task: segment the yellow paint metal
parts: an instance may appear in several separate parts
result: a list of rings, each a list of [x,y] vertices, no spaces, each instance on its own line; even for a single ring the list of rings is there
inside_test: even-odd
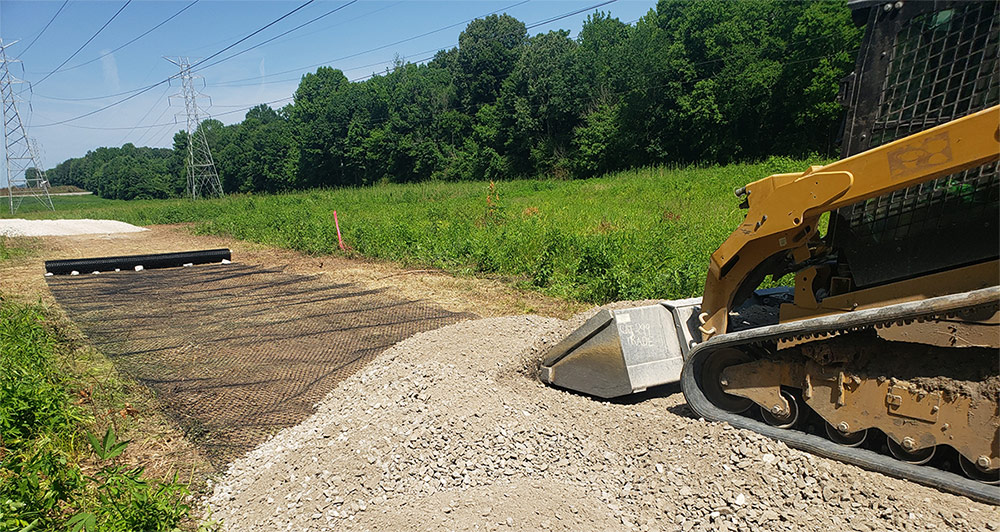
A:
[[[703,339],[726,332],[729,310],[736,292],[752,271],[774,254],[803,248],[815,236],[820,215],[831,210],[916,184],[1000,159],[1000,106],[996,106],[819,168],[813,167],[802,173],[779,174],[745,185],[749,207],[745,220],[712,255],[702,304],[705,320],[703,327]]]
[[[728,367],[723,372],[723,390],[729,394],[748,398],[764,408],[772,408],[782,386],[799,389],[807,405],[834,427],[845,426],[851,432],[877,428],[899,443],[909,437],[915,444],[914,451],[946,443],[972,462],[984,456],[990,459],[989,469],[1000,467],[1000,415],[997,404],[993,400],[923,390],[904,381],[867,377],[820,365],[812,361],[800,362],[766,359]]]

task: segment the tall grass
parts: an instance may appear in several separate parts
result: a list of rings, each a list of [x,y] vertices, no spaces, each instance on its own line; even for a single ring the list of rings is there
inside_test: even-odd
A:
[[[523,285],[551,295],[599,303],[613,300],[690,297],[701,293],[710,254],[743,218],[732,192],[736,187],[777,172],[800,171],[815,162],[773,158],[761,163],[702,168],[645,168],[593,179],[568,181],[535,180],[459,183],[437,182],[304,192],[270,196],[232,196],[219,200],[196,201],[182,200],[125,202],[57,211],[56,217],[109,217],[140,225],[197,221],[196,232],[223,235],[315,254],[335,253],[338,246],[333,211],[337,211],[345,241],[354,252],[371,257],[443,268],[456,272],[499,274],[516,277]]]
[[[88,428],[103,424],[96,414],[70,400],[72,383],[60,360],[60,352],[68,347],[46,324],[46,315],[41,307],[0,301],[0,530],[83,530],[92,531],[175,530],[191,509],[184,503],[188,489],[174,478],[160,481],[145,478],[141,467],[126,467],[118,457],[128,443],[118,441],[110,424],[104,432],[104,440],[99,440],[88,432]]]

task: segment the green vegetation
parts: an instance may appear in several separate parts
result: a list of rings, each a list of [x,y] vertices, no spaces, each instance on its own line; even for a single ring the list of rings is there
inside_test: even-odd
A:
[[[176,478],[159,481],[143,478],[143,468],[126,466],[120,456],[128,443],[116,439],[113,414],[102,415],[89,399],[90,393],[78,393],[79,401],[70,401],[74,384],[66,367],[68,346],[48,324],[44,310],[38,306],[25,306],[0,301],[0,531],[48,530],[155,531],[176,530],[190,510],[184,503],[188,491]],[[96,438],[87,429],[106,425],[103,439]],[[92,409],[83,407],[89,402]]]
[[[291,104],[277,111],[263,104],[250,110],[242,122],[226,126],[214,119],[198,126],[209,142],[226,193],[265,193],[383,183],[589,177],[626,169],[661,165],[718,164],[754,160],[773,155],[833,154],[842,111],[836,100],[840,80],[850,71],[861,36],[843,0],[792,2],[781,0],[708,0],[696,2],[663,0],[632,26],[599,11],[590,16],[575,39],[564,29],[530,36],[525,23],[505,14],[471,21],[459,37],[459,46],[439,53],[426,64],[401,63],[364,81],[351,81],[339,70],[323,67],[302,77]],[[135,199],[177,196],[185,189],[186,133],[175,135],[173,150],[140,147],[100,148],[60,164],[46,174],[52,183],[77,185],[108,198]]]
[[[68,159],[46,173],[48,180],[57,187],[67,185],[82,188],[103,197],[123,200],[165,198],[180,195],[184,190],[183,172],[184,158],[183,150],[141,147],[128,143],[120,147],[101,147],[87,153],[84,157]]]
[[[124,203],[122,200],[111,200],[100,197],[96,195],[76,195],[74,196],[51,196],[53,207],[57,210],[77,209],[106,206]],[[11,215],[6,205],[0,202],[0,218],[21,218],[30,213],[45,212],[49,212],[48,207],[33,198],[25,198],[17,209],[15,214]]]
[[[395,184],[271,195],[238,195],[219,200],[192,201],[184,200],[113,202],[106,207],[56,211],[55,217],[112,218],[140,225],[197,221],[196,232],[225,235],[314,254],[332,254],[338,247],[333,211],[337,211],[345,241],[354,252],[371,257],[444,268],[453,272],[497,274],[513,277],[525,286],[551,295],[598,303],[626,299],[690,297],[701,294],[709,255],[743,219],[732,189],[777,172],[801,171],[817,161],[772,158],[762,163],[705,168],[691,167],[672,169],[662,167],[630,171],[584,180],[520,180],[495,183],[480,182]]]
[[[13,259],[27,254],[29,250],[22,246],[14,246],[7,237],[0,236],[0,264]]]

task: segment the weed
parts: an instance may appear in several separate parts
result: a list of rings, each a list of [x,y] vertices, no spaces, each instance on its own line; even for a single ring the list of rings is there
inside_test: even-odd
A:
[[[143,477],[143,468],[126,466],[116,460],[128,445],[128,441],[118,441],[113,426],[109,426],[100,440],[89,431],[87,434],[92,450],[102,464],[100,470],[90,478],[98,503],[91,509],[78,512],[66,522],[73,532],[86,531],[172,531],[190,511],[190,507],[183,503],[188,495],[187,487],[178,481],[176,473],[170,480],[152,481]]]
[[[134,408],[127,404],[99,415],[90,389],[73,391],[72,383],[59,364],[59,356],[68,346],[49,325],[42,307],[2,302],[0,306],[0,530],[54,530],[58,529],[123,531],[140,530],[174,530],[190,510],[183,502],[188,495],[185,485],[174,480],[154,481],[144,478],[142,468],[127,467],[119,460],[128,443],[117,440],[113,423],[116,417],[134,415]],[[90,462],[93,451],[100,466],[94,475],[85,475],[81,463]],[[108,425],[100,441],[85,429],[96,424]],[[83,434],[87,435],[89,449],[82,448]]]
[[[0,263],[1,263],[31,254],[32,248],[23,238],[16,245],[14,240],[0,234]]]

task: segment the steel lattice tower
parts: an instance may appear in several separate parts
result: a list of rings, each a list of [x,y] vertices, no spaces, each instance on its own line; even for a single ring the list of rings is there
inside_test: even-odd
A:
[[[6,48],[17,41],[5,45],[0,38],[0,99],[3,109],[3,127],[6,168],[6,187],[10,211],[13,215],[25,197],[33,197],[49,209],[54,209],[48,190],[48,185],[38,156],[37,147],[30,142],[17,108],[17,98],[14,92],[14,86],[24,82],[10,75],[9,63],[18,62],[7,58]]]
[[[179,76],[182,80],[182,91],[170,97],[184,97],[188,140],[187,177],[188,191],[192,198],[196,199],[203,196],[216,196],[220,197],[224,195],[208,142],[203,130],[199,132],[198,127],[200,123],[198,99],[208,97],[195,90],[194,80],[201,77],[192,74],[188,58],[166,59],[180,68]]]

